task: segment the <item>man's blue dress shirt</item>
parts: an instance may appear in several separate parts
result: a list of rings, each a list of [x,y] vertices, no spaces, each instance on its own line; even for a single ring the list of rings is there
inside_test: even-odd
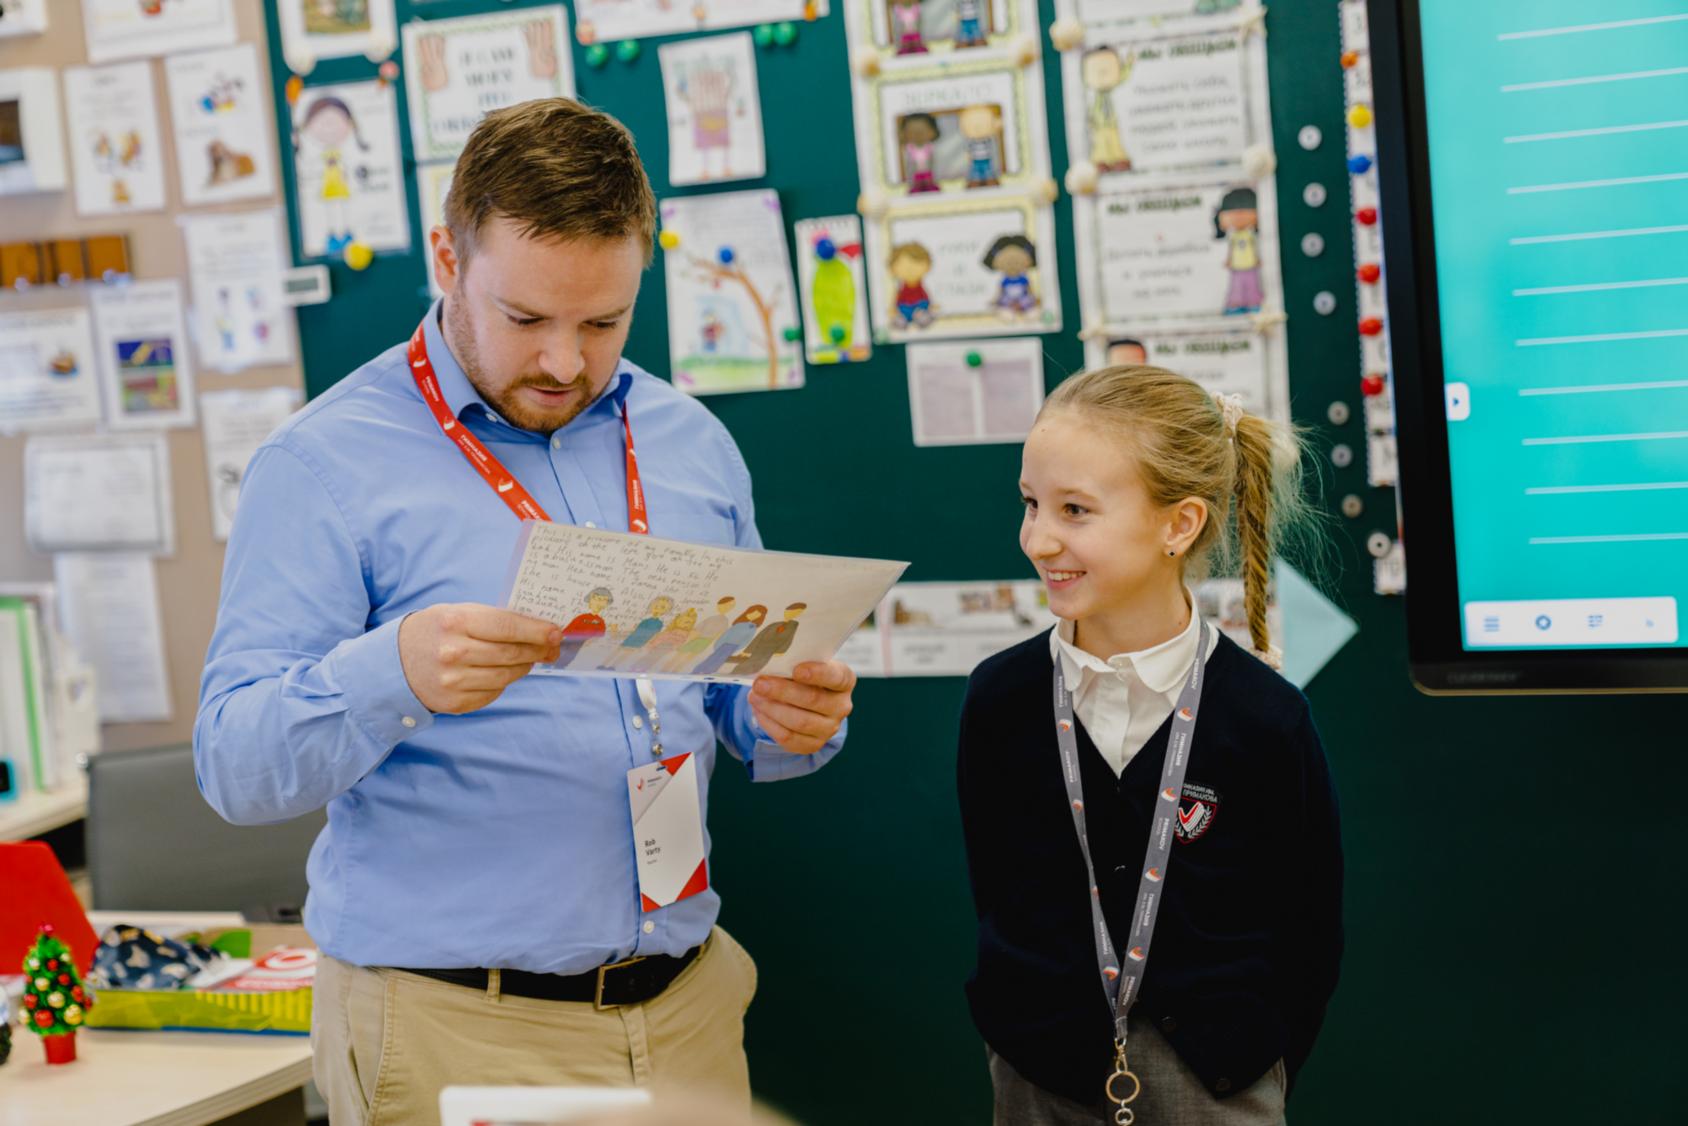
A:
[[[640,911],[625,772],[652,759],[652,734],[633,681],[530,676],[511,685],[493,705],[466,715],[431,715],[411,692],[396,640],[403,616],[438,603],[499,604],[521,523],[438,428],[410,373],[405,346],[399,344],[358,369],[277,429],[249,464],[227,553],[218,618],[203,677],[193,743],[200,788],[219,814],[239,824],[275,823],[327,806],[328,824],[310,853],[305,924],[325,952],[352,964],[426,968],[493,967],[572,974],[634,955],[680,954],[707,938],[720,906],[713,889],[648,914]],[[424,322],[428,350],[448,405],[557,521],[622,531],[628,527],[621,403],[629,409],[654,536],[759,549],[747,467],[727,430],[701,404],[625,361],[600,399],[551,436],[517,429],[494,415],[455,361],[439,329],[437,303]],[[743,687],[657,681],[663,754],[698,754],[705,803],[718,737],[760,782],[811,773],[841,748],[844,731],[812,757],[785,752],[756,727]],[[616,606],[611,618],[644,612],[645,607]]]

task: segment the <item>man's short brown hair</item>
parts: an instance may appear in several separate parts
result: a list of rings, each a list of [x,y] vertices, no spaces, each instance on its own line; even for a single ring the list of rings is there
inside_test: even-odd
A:
[[[483,223],[501,216],[516,222],[523,237],[560,240],[637,238],[650,262],[656,222],[655,197],[630,132],[617,119],[564,97],[531,100],[491,112],[477,125],[458,159],[443,213],[459,258],[467,261]]]

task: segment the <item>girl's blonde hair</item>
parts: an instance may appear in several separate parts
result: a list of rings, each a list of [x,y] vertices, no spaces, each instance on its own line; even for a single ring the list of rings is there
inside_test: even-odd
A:
[[[1128,443],[1152,504],[1162,508],[1195,497],[1207,503],[1208,518],[1185,559],[1186,573],[1195,578],[1241,570],[1249,632],[1257,655],[1271,654],[1267,610],[1273,558],[1288,539],[1298,538],[1318,520],[1302,489],[1302,439],[1294,428],[1242,411],[1233,399],[1229,405],[1190,379],[1159,367],[1127,364],[1086,372],[1067,379],[1047,398],[1042,414],[1069,410],[1089,422],[1116,427]]]

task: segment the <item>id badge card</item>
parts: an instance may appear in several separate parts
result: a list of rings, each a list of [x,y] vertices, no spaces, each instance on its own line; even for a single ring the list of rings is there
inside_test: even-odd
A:
[[[696,755],[685,753],[631,769],[627,777],[634,834],[637,872],[642,911],[651,912],[707,890],[708,886]]]

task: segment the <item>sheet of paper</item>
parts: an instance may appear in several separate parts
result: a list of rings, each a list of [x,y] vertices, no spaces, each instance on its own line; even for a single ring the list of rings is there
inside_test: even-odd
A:
[[[478,122],[488,111],[534,99],[575,95],[567,11],[559,4],[444,19],[406,22],[402,33],[412,141],[417,161],[454,160]]]
[[[82,0],[83,21],[89,59],[94,63],[230,45],[237,41],[237,28],[230,0]]]
[[[91,321],[87,308],[72,308],[0,313],[0,433],[61,428],[90,427],[100,421],[100,404]]]
[[[798,221],[795,226],[799,283],[805,322],[805,352],[808,363],[820,365],[865,361],[872,354],[871,331],[860,219],[856,214]]]
[[[791,389],[804,385],[800,326],[785,228],[776,191],[766,189],[668,199],[661,203],[662,229],[680,237],[678,246],[664,252],[673,384],[692,394]]]
[[[7,762],[13,772],[13,786],[18,790],[49,790],[61,783],[63,762],[56,753],[47,685],[43,624],[36,603],[23,599],[0,596],[0,762]]]
[[[409,224],[400,153],[396,93],[392,85],[371,81],[308,87],[300,94],[294,117],[295,171],[303,258],[338,257],[355,241],[375,251],[408,249]]]
[[[712,182],[762,178],[766,172],[755,51],[749,32],[665,43],[659,50],[667,112],[669,147],[669,182],[676,186]]]
[[[905,349],[915,444],[919,446],[1021,442],[1028,436],[1044,399],[1043,344],[1035,339],[992,340],[914,344]]]
[[[39,34],[47,30],[48,24],[47,0],[0,0],[0,39]]]
[[[183,203],[188,206],[273,197],[276,189],[272,116],[269,97],[253,44],[240,44],[230,48],[170,56],[164,61]]]
[[[423,254],[428,287],[431,297],[438,298],[444,294],[435,277],[431,244],[428,235],[432,228],[445,224],[444,207],[455,167],[453,163],[420,165],[415,172],[425,250]]]
[[[139,554],[97,554],[69,553],[55,556],[55,580],[60,592],[63,622],[76,652],[96,667],[100,717],[103,723],[169,721],[173,716],[169,672],[166,662],[161,613],[153,558]]]
[[[302,394],[294,388],[274,387],[257,390],[229,390],[203,393],[200,397],[201,429],[206,458],[214,539],[221,543],[228,540],[246,467],[262,442],[301,405]]]
[[[33,550],[41,554],[65,551],[122,550],[161,555],[174,554],[175,533],[168,450],[163,435],[37,436],[28,440],[24,452],[24,518],[27,538]]]
[[[115,429],[191,426],[194,422],[193,373],[188,351],[180,282],[172,279],[92,287],[90,292],[108,425]]]
[[[887,673],[891,676],[967,676],[981,660],[1052,627],[1057,621],[1047,608],[1047,594],[1038,580],[900,583],[888,595],[878,617],[885,642]]]
[[[549,523],[527,522],[515,553],[505,605],[512,610],[554,621],[566,631],[562,657],[547,671],[568,675],[749,682],[761,674],[788,676],[800,662],[830,659],[908,566],[899,562],[729,549]]]
[[[1089,24],[1127,20],[1165,21],[1183,17],[1210,17],[1236,13],[1240,10],[1251,10],[1258,6],[1251,0],[1064,0],[1063,10],[1069,6],[1080,21]]]
[[[992,47],[1001,48],[1027,29],[1036,35],[1035,9],[1031,26],[1023,21],[1028,9],[1018,0],[922,0],[918,3],[897,3],[880,0],[852,0],[849,11],[852,19],[859,19],[867,32],[861,37],[879,52],[882,62],[897,58],[933,56]]]
[[[577,34],[582,44],[746,26],[783,21],[806,21],[811,4],[815,19],[829,14],[828,0],[696,0],[688,4],[675,0],[576,0]]]
[[[96,216],[161,210],[166,206],[163,152],[150,64],[145,60],[100,67],[66,67],[63,76],[66,118],[74,167],[76,207],[81,216]]]
[[[47,67],[22,67],[0,71],[0,121],[6,126],[0,132],[0,195],[23,194],[57,191],[66,187],[67,177],[61,131],[59,87],[56,71]]]
[[[274,0],[281,32],[283,57],[295,73],[308,74],[318,60],[361,55],[378,61],[391,54],[397,43],[393,0]]]
[[[1228,330],[1212,331],[1142,330],[1136,334],[1100,335],[1087,342],[1087,366],[1094,367],[1149,363],[1185,375],[1213,392],[1238,395],[1247,411],[1272,417],[1287,417],[1288,405],[1273,376],[1281,364],[1282,335],[1275,333],[1259,333],[1251,323],[1240,324]]]
[[[198,353],[204,365],[229,373],[254,365],[289,363],[294,355],[294,317],[283,295],[282,278],[289,264],[283,241],[280,212],[273,208],[250,212],[220,212],[181,219],[194,297]]]

